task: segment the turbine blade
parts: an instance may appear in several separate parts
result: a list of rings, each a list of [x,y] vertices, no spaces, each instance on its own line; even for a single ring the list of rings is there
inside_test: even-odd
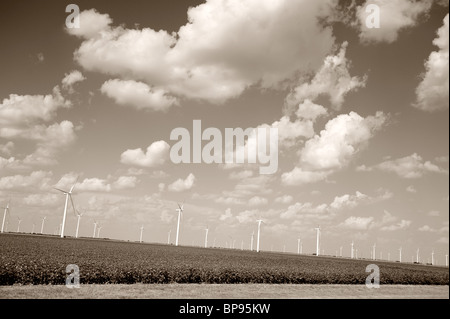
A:
[[[78,182],[79,177],[78,175],[75,183],[71,188],[69,192],[69,193],[73,193],[72,192]]]
[[[57,188],[54,187],[54,189],[59,191],[65,194],[68,192],[61,189]]]
[[[70,193],[69,194],[69,195],[73,209],[73,212],[76,217],[77,215],[76,214],[76,210],[74,204],[73,199]]]

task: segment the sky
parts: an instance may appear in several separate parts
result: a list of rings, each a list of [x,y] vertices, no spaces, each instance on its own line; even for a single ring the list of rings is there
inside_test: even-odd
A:
[[[420,248],[422,262],[429,260],[434,249],[437,264],[443,264],[448,253],[449,239],[449,35],[448,1],[379,0],[365,1],[247,0],[169,1],[76,1],[80,11],[78,28],[72,28],[66,1],[5,1],[0,6],[0,207],[11,206],[6,219],[8,231],[16,232],[20,218],[20,232],[39,231],[45,216],[44,234],[56,234],[62,219],[65,197],[54,187],[67,190],[76,183],[73,196],[76,209],[82,213],[79,236],[92,237],[95,220],[101,227],[101,237],[138,241],[142,225],[144,242],[163,243],[174,243],[177,223],[177,203],[184,203],[180,234],[180,245],[203,245],[207,227],[209,245],[249,249],[252,233],[257,230],[257,220],[261,218],[261,250],[296,252],[301,238],[303,253],[315,253],[316,227],[321,227],[321,253],[333,255],[342,248],[343,256],[349,256],[352,240],[360,256],[368,258],[375,243],[378,257],[397,259],[401,246],[404,260],[410,260]],[[170,138],[172,130],[183,127],[192,134],[194,120],[200,120],[202,129],[215,128],[225,136],[226,129],[247,128],[278,129],[277,149],[278,165],[274,174],[260,174],[261,163],[175,163],[170,155],[178,140]],[[69,205],[65,235],[74,236],[77,217]],[[378,6],[380,23],[376,26],[376,11],[365,11],[370,3]]]

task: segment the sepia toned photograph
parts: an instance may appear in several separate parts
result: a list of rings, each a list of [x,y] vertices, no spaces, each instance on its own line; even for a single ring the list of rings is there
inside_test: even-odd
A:
[[[201,0],[171,1],[152,0],[0,1],[0,299],[133,299],[171,301],[168,314],[218,317],[230,314],[278,316],[277,301],[288,300],[293,309],[304,299],[449,299],[449,0]]]

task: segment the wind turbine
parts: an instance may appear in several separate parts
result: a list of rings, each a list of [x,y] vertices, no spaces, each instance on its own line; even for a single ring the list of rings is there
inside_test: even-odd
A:
[[[209,230],[208,225],[205,230],[206,234],[205,235],[205,240],[204,247],[207,248],[208,238],[208,234]]]
[[[102,226],[99,225],[98,228],[97,234],[97,238],[100,238],[100,231],[102,227]]]
[[[176,210],[178,213],[177,231],[176,238],[176,246],[178,246],[179,240],[179,236],[180,222],[181,216],[184,209],[183,210],[184,205],[182,203],[181,207],[180,204],[177,203],[178,207]]]
[[[98,224],[97,221],[94,220],[94,227],[93,238],[95,238],[97,225]]]
[[[373,260],[376,260],[376,242],[373,246],[373,253],[372,254]]]
[[[342,257],[343,247],[344,246],[340,246],[340,255],[338,256]]]
[[[253,251],[253,247],[254,237],[254,230],[251,235],[251,239],[250,250]]]
[[[22,220],[18,217],[17,216],[18,220],[18,224],[17,233],[19,233],[20,228],[20,224]]]
[[[70,198],[74,212],[75,212],[75,208],[72,197],[72,193],[75,186],[78,181],[78,176],[77,179],[74,185],[71,187],[69,191],[67,191],[57,188],[53,188],[63,193],[66,197],[64,209],[64,213],[63,218],[61,232],[61,238],[65,237],[64,236],[65,223],[66,221],[67,209],[69,198]]]
[[[82,212],[81,214],[78,210],[77,213],[77,225],[75,237],[78,238],[79,228],[80,221],[81,217],[83,214]]]
[[[44,224],[47,217],[43,217],[42,221],[41,230],[41,234],[43,234]]]
[[[300,254],[300,248],[301,240],[302,239],[298,238],[298,254]]]
[[[320,252],[320,226],[318,226],[318,227],[314,229],[317,231],[317,235],[316,250],[316,256],[319,256]]]
[[[140,229],[140,243],[142,243],[142,240],[144,227],[143,224]]]
[[[4,207],[4,213],[2,225],[1,232],[2,233],[4,232],[4,228],[7,212],[8,214],[10,210],[9,205],[10,204],[8,200],[7,206],[6,204],[6,207]]]
[[[261,224],[263,221],[261,218],[261,216],[259,220],[257,220],[258,224],[258,228],[257,241],[257,250],[255,251],[259,252],[260,246],[260,232]]]
[[[418,264],[420,260],[419,255],[420,249],[418,248],[416,252],[416,261]]]
[[[171,228],[168,232],[168,245],[170,245],[170,244],[171,230]]]
[[[351,259],[354,259],[354,242],[352,239],[351,248]]]
[[[434,250],[432,250],[431,259],[431,265],[434,265],[435,264],[434,255],[434,253],[435,255]]]
[[[402,262],[402,247],[400,247],[399,250],[399,262]]]

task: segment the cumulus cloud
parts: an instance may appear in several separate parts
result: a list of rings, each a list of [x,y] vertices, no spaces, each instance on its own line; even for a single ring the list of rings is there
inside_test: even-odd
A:
[[[369,167],[359,167],[358,171],[373,171],[374,169],[394,173],[403,178],[410,179],[419,178],[423,176],[427,173],[436,173],[449,174],[446,170],[429,161],[424,161],[422,157],[416,153],[412,154],[412,155],[397,159],[385,161],[379,164]]]
[[[65,76],[62,81],[62,87],[67,90],[70,92],[68,93],[72,93],[74,92],[73,88],[74,84],[84,81],[86,79],[80,71],[76,70],[75,70],[66,75],[65,73]]]
[[[355,24],[359,27],[360,31],[359,35],[361,42],[367,44],[381,42],[392,43],[397,40],[400,32],[405,29],[416,26],[419,22],[420,17],[428,13],[432,5],[432,0],[368,0],[362,5],[357,7],[356,12],[356,20]],[[380,28],[368,28],[366,25],[366,21],[370,13],[365,12],[368,4],[376,4],[380,9]]]
[[[116,189],[122,190],[123,189],[131,189],[135,188],[138,182],[138,180],[136,176],[120,176],[112,185],[113,188]]]
[[[290,195],[284,195],[282,196],[276,197],[275,200],[276,203],[287,204],[291,203],[293,201],[293,197]]]
[[[251,198],[250,198],[248,202],[248,205],[251,206],[260,206],[267,205],[268,201],[267,198],[266,198],[259,196],[255,196]]]
[[[231,212],[231,209],[229,208],[227,208],[224,213],[225,214],[221,214],[219,218],[220,221],[226,221],[232,218],[233,218],[233,216]]]
[[[339,226],[346,229],[359,230],[367,230],[374,219],[373,217],[358,217],[352,216],[343,221]]]
[[[79,16],[80,24],[80,28],[66,28],[66,31],[70,34],[85,39],[89,39],[100,36],[102,31],[106,32],[106,31],[110,30],[109,25],[113,22],[111,18],[106,14],[102,14],[98,13],[95,9],[89,9],[81,12]]]
[[[229,178],[233,180],[240,180],[254,176],[253,175],[253,171],[249,170],[245,170],[243,171],[236,172],[232,172],[229,174]]]
[[[13,142],[9,141],[5,144],[0,144],[0,153],[1,153],[8,156],[11,155],[13,150],[15,146]]]
[[[160,88],[153,88],[144,83],[131,80],[119,80],[118,79],[106,81],[101,88],[101,92],[113,99],[120,105],[130,106],[138,110],[166,111],[172,106],[178,104],[178,100],[168,94],[168,92]]]
[[[168,186],[168,190],[172,192],[180,192],[184,191],[189,190],[194,186],[196,178],[195,178],[194,174],[190,173],[185,180],[180,178]]]
[[[296,87],[286,98],[285,105],[288,111],[293,109],[300,103],[302,103],[306,100],[311,100],[313,101],[323,94],[329,97],[331,104],[335,109],[339,110],[343,104],[345,96],[350,92],[365,86],[366,81],[366,77],[351,76],[349,72],[350,63],[346,57],[346,51],[348,43],[344,41],[337,55],[331,55],[326,57],[322,66],[314,76],[310,82],[303,83]]]
[[[412,222],[410,220],[406,220],[402,219],[402,220],[392,225],[386,226],[381,227],[380,230],[385,231],[394,231],[408,229]]]
[[[377,131],[383,127],[388,117],[383,112],[377,112],[375,116],[369,116],[365,119],[353,111],[348,114],[342,114],[331,120],[326,124],[325,129],[306,142],[304,147],[300,152],[300,160],[297,166],[291,171],[282,174],[282,182],[286,185],[298,185],[315,182],[322,180],[334,172],[347,166],[351,161],[367,144]]]
[[[42,171],[35,171],[28,175],[15,175],[7,176],[0,178],[0,190],[26,190],[31,189],[50,190],[50,183],[52,176],[52,172]]]
[[[156,167],[164,164],[168,158],[170,146],[164,141],[158,141],[151,144],[147,149],[145,153],[142,149],[127,150],[121,154],[121,163],[129,165],[132,165],[144,167]]]
[[[432,42],[440,49],[431,53],[425,64],[426,73],[423,77],[422,81],[416,89],[417,101],[413,106],[421,110],[430,112],[442,110],[447,110],[449,107],[449,16],[448,13],[444,20],[444,24],[438,31],[438,37]]]
[[[170,95],[219,103],[238,96],[248,87],[255,84],[265,88],[277,86],[283,81],[292,79],[300,72],[316,71],[334,43],[331,28],[324,26],[318,21],[331,13],[336,3],[328,0],[311,2],[287,0],[274,2],[270,0],[251,0],[243,2],[238,0],[210,0],[188,10],[188,23],[172,34],[162,30],[156,31],[147,27],[141,30],[110,26],[111,18],[107,15],[98,13],[92,10],[82,12],[80,18],[81,28],[67,30],[71,34],[84,38],[75,55],[76,61],[87,70],[96,71],[130,80],[139,80],[145,82],[148,86],[161,88]]]

